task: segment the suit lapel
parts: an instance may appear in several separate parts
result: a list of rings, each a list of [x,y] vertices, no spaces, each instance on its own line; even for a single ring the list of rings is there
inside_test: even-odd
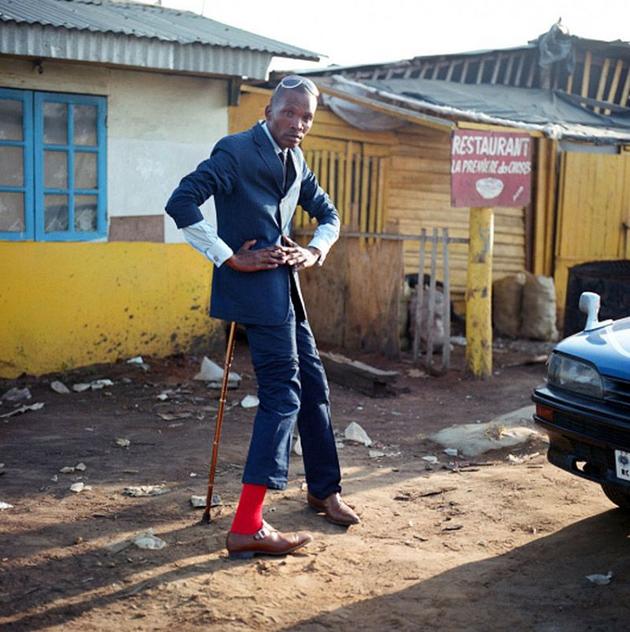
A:
[[[254,139],[258,147],[258,150],[263,160],[269,169],[280,192],[284,195],[283,186],[283,181],[284,177],[283,168],[279,158],[275,153],[274,149],[261,125],[257,124],[254,128]]]

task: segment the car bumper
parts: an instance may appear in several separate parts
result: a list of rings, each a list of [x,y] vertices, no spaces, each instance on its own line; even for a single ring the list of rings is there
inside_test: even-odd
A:
[[[552,419],[535,414],[534,419],[548,434],[550,442],[548,452],[548,460],[553,464],[580,477],[599,483],[608,483],[630,488],[630,482],[619,478],[616,473],[615,450],[630,452],[630,421],[627,416],[610,409],[605,403],[592,402],[566,393],[558,394],[547,387],[541,387],[535,390],[532,398],[535,403],[552,411]]]

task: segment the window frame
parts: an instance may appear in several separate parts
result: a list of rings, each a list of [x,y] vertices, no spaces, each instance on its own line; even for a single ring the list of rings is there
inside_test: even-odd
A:
[[[78,242],[98,240],[107,236],[107,148],[106,139],[107,107],[106,97],[102,96],[0,88],[0,98],[21,99],[23,104],[23,142],[13,141],[0,141],[0,145],[24,146],[24,182],[21,188],[0,186],[0,191],[19,191],[24,193],[25,230],[19,233],[4,231],[0,232],[0,240],[50,242],[69,241]],[[44,108],[46,103],[62,103],[68,105],[66,144],[44,143]],[[96,106],[96,146],[78,145],[74,144],[74,123],[73,108],[78,105]],[[45,232],[45,198],[47,194],[66,195],[68,199],[68,231]],[[44,163],[46,150],[59,150],[67,153],[67,180],[65,188],[45,187],[45,172]],[[96,155],[96,189],[76,189],[74,185],[74,160],[76,153],[91,153]],[[74,224],[74,198],[79,195],[91,195],[95,197],[97,209],[96,218],[96,231],[76,231]]]
[[[21,188],[7,185],[0,185],[0,192],[14,192],[23,194],[24,218],[24,230],[20,232],[12,231],[0,231],[0,240],[23,241],[34,239],[34,186],[33,143],[33,100],[31,91],[0,88],[0,99],[22,101],[22,141],[16,141],[0,139],[0,147],[23,147],[23,180]]]

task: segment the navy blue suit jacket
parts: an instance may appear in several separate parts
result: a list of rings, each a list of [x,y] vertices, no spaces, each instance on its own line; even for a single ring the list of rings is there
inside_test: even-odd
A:
[[[247,240],[256,239],[255,249],[281,243],[281,235],[289,235],[291,222],[297,203],[321,224],[340,225],[336,209],[307,165],[299,148],[289,150],[287,158],[292,160],[296,177],[285,192],[283,188],[283,172],[282,165],[265,131],[259,123],[247,131],[225,137],[216,144],[209,158],[201,163],[196,170],[183,178],[166,205],[166,210],[180,229],[204,219],[198,207],[212,195],[216,206],[218,234],[235,253]],[[288,319],[290,299],[290,275],[294,274],[298,291],[297,276],[289,266],[281,266],[275,269],[249,273],[238,272],[224,264],[214,270],[210,313],[213,317],[246,324],[277,325],[284,323]]]

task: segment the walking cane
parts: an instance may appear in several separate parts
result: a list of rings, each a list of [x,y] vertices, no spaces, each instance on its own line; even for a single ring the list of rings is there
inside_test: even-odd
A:
[[[201,520],[201,524],[209,524],[211,521],[210,509],[211,509],[214,483],[218,454],[218,450],[227,395],[229,375],[234,353],[236,326],[236,322],[231,322],[229,329],[223,376],[216,422],[214,437],[212,445],[212,455],[208,480],[208,486],[205,510]]]

